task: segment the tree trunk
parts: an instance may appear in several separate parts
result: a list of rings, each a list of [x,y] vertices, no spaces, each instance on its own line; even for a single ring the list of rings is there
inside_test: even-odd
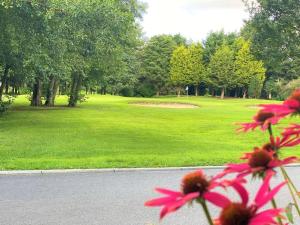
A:
[[[16,86],[14,86],[14,91],[13,92],[16,96],[18,93],[18,87]]]
[[[4,88],[6,84],[8,76],[9,70],[9,66],[6,66],[4,70],[4,72],[3,76],[1,80],[0,93],[0,102],[2,99]]]
[[[156,94],[157,97],[161,96],[160,95],[160,91],[157,91]]]
[[[176,88],[177,96],[178,97],[182,96],[181,95],[181,88],[179,87]]]
[[[59,85],[59,81],[56,78],[52,77],[51,79],[48,87],[46,99],[45,106],[52,107],[54,106],[55,100],[56,95],[58,90]]]
[[[246,99],[247,92],[246,88],[244,91],[243,89],[243,99]]]
[[[222,88],[221,95],[221,99],[224,99],[225,93],[225,88]]]
[[[74,107],[76,106],[79,99],[80,89],[81,89],[82,77],[79,72],[73,72],[72,77],[72,81],[70,95],[69,102],[68,106],[70,107]]]
[[[31,102],[31,106],[41,106],[42,104],[41,95],[41,91],[42,83],[39,78],[36,77],[35,82],[35,84],[33,86],[33,90]]]
[[[8,94],[9,92],[9,88],[8,79],[6,79],[5,88],[5,94]]]
[[[198,93],[198,87],[199,89],[198,85],[195,85],[195,96],[196,96],[200,95]]]
[[[268,96],[268,97],[271,101],[272,97],[272,93],[270,92]]]

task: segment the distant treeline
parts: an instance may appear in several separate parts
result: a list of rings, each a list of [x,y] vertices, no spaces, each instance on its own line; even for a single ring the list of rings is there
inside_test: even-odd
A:
[[[300,4],[299,0],[284,1],[258,0],[256,5],[245,1],[251,16],[239,33],[231,33],[227,34],[222,31],[210,33],[202,43],[193,43],[180,35],[160,35],[147,39],[143,38],[139,23],[146,9],[145,5],[137,0],[75,0],[71,1],[51,0],[0,0],[0,102],[3,95],[29,94],[32,106],[54,106],[56,94],[64,94],[69,96],[68,106],[74,106],[83,99],[85,93],[95,93],[131,96],[178,95],[189,86],[189,94],[202,95],[260,98],[283,98],[300,83],[298,79],[300,66],[300,24],[299,20]]]

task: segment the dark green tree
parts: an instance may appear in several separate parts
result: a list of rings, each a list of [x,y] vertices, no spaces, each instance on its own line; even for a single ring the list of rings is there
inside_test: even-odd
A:
[[[143,49],[142,56],[142,75],[154,88],[158,96],[162,89],[166,86],[170,76],[170,63],[171,57],[173,52],[176,47],[176,43],[174,39],[171,35],[158,35],[160,36],[155,36],[150,39],[145,45]]]

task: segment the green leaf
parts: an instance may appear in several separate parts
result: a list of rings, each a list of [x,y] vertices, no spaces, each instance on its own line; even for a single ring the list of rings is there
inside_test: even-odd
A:
[[[286,208],[286,214],[288,219],[290,223],[294,224],[293,212],[292,214],[294,204],[291,203],[290,202]]]

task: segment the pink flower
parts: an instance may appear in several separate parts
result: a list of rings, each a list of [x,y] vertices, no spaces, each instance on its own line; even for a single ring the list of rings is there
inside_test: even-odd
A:
[[[260,127],[263,131],[267,129],[271,123],[272,125],[277,124],[280,119],[280,117],[278,117],[272,112],[268,112],[264,110],[260,110],[253,118],[253,122],[247,123],[243,123],[239,124],[242,126],[237,130],[240,131],[245,132],[256,129],[258,127]]]
[[[161,219],[168,214],[177,210],[187,203],[191,202],[196,199],[200,200],[204,200],[207,193],[208,193],[214,188],[220,185],[216,180],[220,176],[213,177],[212,179],[208,179],[205,175],[202,170],[200,170],[193,172],[189,173],[183,178],[181,186],[181,191],[174,191],[166,189],[156,188],[156,191],[166,196],[148,201],[145,204],[145,206],[158,207],[162,206],[163,207],[160,213],[160,219]]]
[[[283,105],[287,106],[289,108],[295,112],[299,112],[300,110],[300,89],[298,89],[294,91],[286,101],[284,101]]]
[[[285,128],[284,132],[281,134],[284,136],[294,136],[299,137],[300,135],[300,125],[296,124],[293,124],[287,128]]]
[[[270,139],[270,143],[269,143],[272,147],[274,151],[278,151],[280,149],[284,147],[293,147],[300,144],[300,138],[298,136],[294,136],[290,131],[290,133],[286,132],[287,133],[283,133],[283,137],[282,138],[278,137],[275,138],[271,136]]]
[[[264,177],[266,174],[273,173],[275,168],[278,167],[295,162],[297,161],[297,157],[289,157],[285,159],[282,160],[278,159],[277,154],[275,151],[270,151],[266,149],[255,148],[253,152],[247,153],[240,159],[243,159],[248,161],[246,163],[234,164],[228,164],[225,170],[224,169],[224,173],[228,174],[231,173],[238,173],[238,177],[243,177],[249,175],[249,174],[253,174],[253,176],[259,176]]]
[[[288,99],[283,102],[283,104],[271,104],[259,105],[261,106],[263,111],[266,112],[275,114],[275,116],[279,118],[279,120],[285,117],[295,113],[300,113],[300,89],[297,89],[292,93]]]
[[[274,225],[278,224],[276,221],[276,217],[281,217],[281,212],[283,212],[283,209],[269,209],[260,211],[262,207],[271,200],[286,183],[286,182],[281,183],[273,189],[269,190],[270,185],[270,181],[273,174],[269,174],[264,180],[263,184],[262,184],[257,193],[253,203],[249,205],[249,194],[242,184],[238,182],[232,182],[231,186],[232,186],[239,195],[241,199],[241,202],[234,202],[229,199],[225,196],[221,194],[214,192],[208,192],[205,198],[215,205],[222,208],[219,218],[215,220],[215,225]]]
[[[259,106],[262,107],[262,110],[267,113],[273,113],[278,119],[277,123],[280,119],[282,119],[287,116],[295,112],[295,110],[291,108],[290,108],[288,104],[282,103],[284,104],[263,104]]]

